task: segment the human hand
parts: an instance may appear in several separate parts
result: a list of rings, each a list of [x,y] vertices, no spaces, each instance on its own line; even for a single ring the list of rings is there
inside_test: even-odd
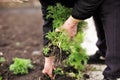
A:
[[[10,0],[13,2],[20,2],[18,3],[28,2],[30,0]]]
[[[63,29],[66,35],[67,35],[71,38],[72,38],[76,35],[77,31],[77,26],[80,20],[75,19],[71,16],[70,16],[61,27],[62,31]],[[56,32],[59,32],[61,30],[57,29],[56,28]]]
[[[47,74],[51,79],[52,80],[54,79],[54,76],[52,71],[55,69],[54,66],[54,64],[55,56],[51,56],[53,57],[45,57],[45,61],[44,68],[42,72],[43,74]]]

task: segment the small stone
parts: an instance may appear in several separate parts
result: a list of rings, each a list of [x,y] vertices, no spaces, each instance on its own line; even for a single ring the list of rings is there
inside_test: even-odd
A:
[[[0,56],[3,56],[3,54],[4,53],[0,52]]]
[[[33,50],[32,55],[40,55],[40,51],[36,51],[38,50],[34,51]]]

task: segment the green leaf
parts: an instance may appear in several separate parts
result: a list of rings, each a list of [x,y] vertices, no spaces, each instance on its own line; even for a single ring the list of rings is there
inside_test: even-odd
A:
[[[2,76],[0,76],[0,80],[2,80]]]
[[[4,57],[0,57],[0,63],[4,63],[6,60]]]
[[[43,54],[47,56],[49,56],[49,54],[50,48],[48,47],[44,47],[43,50]]]

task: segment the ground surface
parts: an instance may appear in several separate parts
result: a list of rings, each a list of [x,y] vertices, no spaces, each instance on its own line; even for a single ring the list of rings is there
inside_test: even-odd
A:
[[[41,74],[42,76],[41,71],[43,67],[43,56],[41,55],[42,39],[42,22],[43,24],[42,17],[40,7],[40,6],[35,7],[27,5],[28,6],[20,5],[22,4],[16,6],[19,6],[17,7],[8,8],[3,8],[3,6],[0,10],[0,51],[6,59],[7,61],[5,66],[1,66],[0,69],[0,75],[4,76],[3,77],[3,80],[40,80]],[[25,75],[20,75],[16,76],[12,74],[8,70],[9,64],[11,64],[14,57],[27,58],[31,59],[34,64],[34,70],[31,70],[29,74]],[[105,65],[88,65],[88,69],[86,73],[87,74],[88,74],[90,78],[86,80],[102,80],[103,76],[102,77],[102,72],[105,67]],[[59,80],[71,80],[64,77],[60,77],[62,78],[56,79]],[[89,42],[89,38],[87,37],[87,42],[90,43],[92,42]],[[17,5],[13,4],[11,4],[15,6]],[[9,6],[11,6],[10,4]],[[92,51],[91,53],[93,53]],[[36,55],[37,53],[37,57]],[[88,45],[89,47],[89,44]],[[95,53],[95,50],[94,51]]]
[[[34,55],[31,55],[35,53],[35,52],[40,53],[40,51],[42,44],[42,26],[41,28],[42,23],[40,7],[22,7],[16,8],[11,7],[13,8],[1,8],[0,11],[0,51],[5,57],[7,61],[7,64],[10,64],[12,62],[12,58],[16,57],[25,58],[34,59],[34,60],[33,61],[37,60],[37,56],[36,59],[33,58]],[[30,74],[22,76],[14,76],[8,73],[10,72],[6,71],[9,65],[5,66],[4,67],[5,70],[3,72],[3,67],[0,71],[1,75],[4,75],[3,80],[39,80],[39,78],[41,74],[42,66],[42,62],[44,61],[40,61],[35,65],[35,69],[34,70],[30,72]],[[43,60],[42,57],[41,60]]]

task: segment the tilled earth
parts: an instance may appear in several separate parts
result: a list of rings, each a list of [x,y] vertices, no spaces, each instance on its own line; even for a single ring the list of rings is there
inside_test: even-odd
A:
[[[1,8],[0,11],[0,53],[3,53],[3,55],[6,59],[7,60],[5,64],[3,64],[5,65],[0,67],[0,75],[4,76],[3,77],[3,80],[39,80],[40,74],[41,76],[41,71],[43,67],[43,56],[41,55],[42,39],[42,22],[43,24],[41,13],[41,8],[39,7],[27,7],[23,6],[25,7],[19,7],[5,8]],[[20,75],[16,76],[12,74],[8,71],[9,65],[10,64],[12,63],[12,60],[14,57],[27,58],[31,59],[34,63],[34,70],[30,71],[31,72],[27,75]],[[36,54],[34,56],[34,53],[38,53]]]

